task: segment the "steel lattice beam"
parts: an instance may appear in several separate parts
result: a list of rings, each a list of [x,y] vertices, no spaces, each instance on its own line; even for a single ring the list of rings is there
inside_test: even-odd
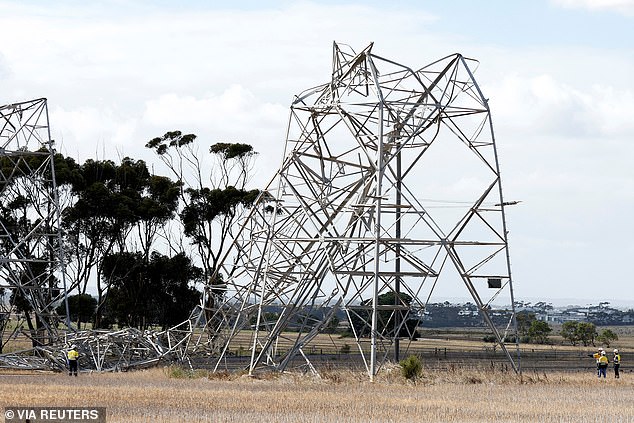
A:
[[[228,357],[229,342],[248,331],[251,341],[250,373],[263,364],[283,370],[295,356],[303,356],[309,369],[314,367],[301,349],[323,329],[339,308],[346,312],[371,379],[401,338],[409,320],[420,319],[434,290],[445,282],[442,275],[452,273],[466,289],[515,370],[519,370],[519,345],[513,354],[507,347],[506,337],[516,331],[504,205],[496,147],[488,104],[473,76],[474,61],[456,53],[416,70],[374,54],[372,45],[357,53],[334,43],[331,81],[298,94],[291,106],[284,162],[237,232],[237,236],[220,269],[222,283],[208,287],[206,309],[208,331],[216,356],[216,368]],[[470,189],[461,191],[459,200],[446,202],[442,210],[436,208],[442,196],[466,180]],[[392,291],[396,303],[381,306],[377,299]],[[273,316],[266,312],[272,306],[281,311]],[[283,352],[276,349],[281,344],[292,346]]]
[[[64,262],[60,224],[60,210],[55,176],[53,143],[50,138],[47,103],[45,98],[0,106],[0,205],[2,212],[0,219],[0,288],[5,296],[2,302],[5,322],[13,311],[19,320],[7,337],[2,330],[0,340],[3,344],[19,332],[26,333],[37,346],[57,341],[57,328],[60,321],[69,326],[68,314],[59,317],[54,308],[66,298]],[[29,328],[24,328],[26,322]]]

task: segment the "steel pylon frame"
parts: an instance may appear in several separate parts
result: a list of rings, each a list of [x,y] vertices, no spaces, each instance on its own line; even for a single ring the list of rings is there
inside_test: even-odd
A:
[[[0,287],[4,291],[2,319],[6,324],[10,315],[17,319],[7,334],[0,330],[2,343],[20,334],[25,334],[32,340],[34,345],[43,345],[58,341],[59,322],[70,328],[67,303],[65,315],[59,316],[54,309],[66,300],[66,281],[64,267],[64,254],[60,221],[60,207],[54,167],[54,146],[50,136],[47,101],[43,98],[0,106],[0,205],[2,212],[0,219]],[[25,317],[25,310],[34,320]]]
[[[331,81],[300,93],[292,101],[283,164],[237,231],[235,240],[208,289],[204,306],[207,335],[215,351],[216,369],[232,358],[230,344],[249,340],[250,374],[263,365],[284,371],[295,358],[303,358],[308,369],[315,370],[304,347],[329,324],[340,309],[344,311],[371,380],[392,351],[399,352],[399,339],[411,339],[416,322],[422,320],[427,303],[438,288],[456,281],[465,287],[501,350],[516,371],[521,370],[506,224],[499,165],[489,106],[473,76],[476,61],[455,53],[416,70],[373,53],[373,43],[358,53],[345,45],[334,43]],[[438,200],[455,194],[460,196],[446,201]]]
[[[109,371],[145,367],[168,361],[188,362],[187,352],[190,339],[201,314],[195,309],[191,319],[164,331],[140,331],[130,328],[110,332],[97,330],[77,332],[70,323],[67,294],[75,285],[67,286],[59,193],[56,179],[54,142],[50,138],[47,100],[42,98],[34,100],[0,106],[0,232],[0,336],[3,345],[24,335],[33,340],[33,348],[0,355],[0,368],[64,370],[66,363],[66,351],[71,344],[76,344],[81,354],[82,368]],[[65,313],[60,314],[56,311],[60,304],[65,306]]]

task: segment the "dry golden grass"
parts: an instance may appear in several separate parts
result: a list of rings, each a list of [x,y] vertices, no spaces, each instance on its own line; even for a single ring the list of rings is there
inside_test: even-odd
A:
[[[8,406],[107,406],[109,422],[297,422],[520,422],[634,422],[634,373],[625,372],[621,379],[598,380],[592,371],[584,373],[525,373],[521,378],[510,372],[472,370],[478,363],[468,363],[471,370],[452,364],[449,372],[428,369],[415,386],[401,377],[398,368],[388,366],[378,375],[376,383],[370,383],[366,374],[342,369],[322,370],[321,379],[297,374],[267,375],[251,378],[237,374],[209,374],[201,370],[191,375],[171,369],[160,369],[114,374],[82,374],[77,379],[61,374],[0,373],[0,408]],[[438,348],[476,351],[491,347],[477,334],[450,333],[433,334],[411,344],[409,353]],[[321,334],[312,343],[317,352],[335,353],[346,343],[354,348],[354,339]],[[562,345],[554,338],[556,345],[523,345],[522,348],[534,351],[564,351],[590,353],[594,348]],[[634,327],[619,328],[618,347],[626,352],[634,349]],[[237,337],[231,349],[249,348],[250,342],[246,335]],[[581,359],[579,366],[591,366],[592,358]]]
[[[264,375],[252,378],[237,374],[208,375],[204,372],[195,372],[194,377],[175,378],[173,369],[155,369],[127,373],[105,374],[83,374],[76,378],[61,374],[0,374],[1,406],[106,406],[108,411],[108,422],[297,422],[600,422],[634,422],[634,379],[632,373],[625,373],[621,379],[598,380],[593,373],[524,374],[521,378],[512,373],[494,373],[458,370],[442,373],[428,373],[415,385],[400,376],[398,368],[392,367],[381,372],[375,383],[370,383],[365,374],[344,370],[325,370],[320,378],[296,374]]]

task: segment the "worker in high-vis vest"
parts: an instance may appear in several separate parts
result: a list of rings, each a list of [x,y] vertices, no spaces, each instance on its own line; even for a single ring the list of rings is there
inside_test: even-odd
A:
[[[77,350],[76,344],[72,344],[71,348],[67,353],[67,357],[69,369],[69,376],[73,375],[76,376],[78,375],[78,362],[79,354]]]
[[[600,361],[601,353],[604,352],[603,348],[599,347],[597,352],[595,352],[592,356],[595,360],[596,368],[597,372],[597,376],[600,377],[600,367],[599,365]]]
[[[615,378],[620,378],[619,370],[620,368],[621,358],[618,349],[614,349],[613,364],[614,368]]]
[[[605,378],[606,378],[608,363],[609,365],[609,361],[605,353],[605,351],[602,351],[599,360],[599,379],[602,375],[604,379]]]

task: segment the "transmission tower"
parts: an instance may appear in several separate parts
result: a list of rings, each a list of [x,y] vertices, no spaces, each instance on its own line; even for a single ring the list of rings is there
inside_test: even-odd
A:
[[[389,358],[398,359],[403,341],[409,342],[433,294],[468,294],[514,370],[519,371],[519,344],[507,344],[516,327],[504,200],[489,105],[473,75],[477,62],[456,53],[416,70],[374,54],[372,44],[357,53],[347,46],[334,43],[331,80],[297,95],[291,105],[283,164],[244,221],[215,279],[207,288],[205,320],[217,358],[216,367],[230,359],[230,342],[248,342],[250,351],[249,372],[266,365],[283,371],[297,357],[314,371],[306,345],[325,328],[340,310],[344,311],[371,380]]]
[[[66,298],[66,283],[63,269],[64,261],[60,223],[60,208],[55,175],[53,142],[50,138],[46,98],[0,106],[0,316],[0,339],[3,346],[11,339],[23,334],[30,338],[34,346],[49,344],[58,340],[58,324],[60,320],[70,328]],[[61,304],[65,304],[66,311],[60,319],[55,310]],[[16,320],[9,331],[7,324],[10,318]]]

